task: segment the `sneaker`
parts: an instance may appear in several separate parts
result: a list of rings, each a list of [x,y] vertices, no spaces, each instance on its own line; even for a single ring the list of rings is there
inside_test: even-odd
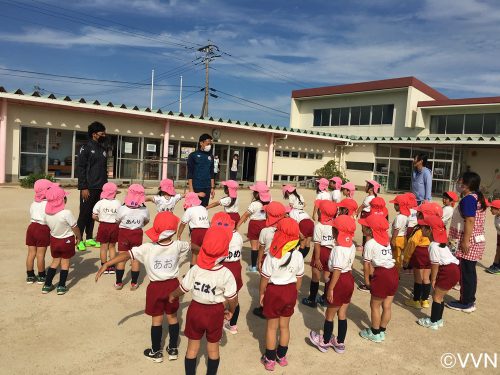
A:
[[[381,333],[374,335],[371,329],[369,328],[367,328],[359,332],[359,335],[363,338],[376,343],[381,343],[383,340],[380,334]]]
[[[115,266],[112,266],[108,268],[108,273],[110,274],[114,274],[116,273],[116,269]]]
[[[176,348],[171,348],[167,346],[166,350],[168,354],[168,357],[169,361],[176,360],[178,359],[178,349]]]
[[[446,304],[444,305],[453,310],[461,311],[463,312],[470,313],[475,312],[476,308],[474,303],[468,304],[464,304],[459,301],[451,301],[453,302],[445,303]]]
[[[84,245],[87,247],[91,247],[100,248],[100,242],[98,242],[93,239],[86,239],[88,240],[84,241]]]
[[[45,284],[46,277],[44,276],[37,276],[37,284],[43,285],[44,284]]]
[[[151,349],[146,349],[144,352],[144,356],[145,356],[150,359],[154,362],[156,363],[160,363],[163,362],[163,355],[160,349],[156,352],[152,352],[154,351]]]
[[[312,308],[315,308],[317,306],[317,302],[315,301],[310,300],[309,297],[306,297],[301,300],[302,304],[303,304]]]
[[[37,280],[36,276],[28,276],[26,279],[26,283],[29,284],[34,284]]]
[[[498,265],[492,264],[489,268],[485,269],[486,272],[492,274],[500,274],[500,267]]]
[[[323,294],[322,296],[318,296],[315,301],[323,307],[327,307],[327,300]]]
[[[461,287],[460,284],[456,284],[452,289],[458,291],[460,291]]]
[[[123,283],[115,283],[114,286],[116,290],[121,290],[123,287]]]
[[[85,243],[82,241],[80,241],[77,245],[77,250],[80,251],[85,251],[86,249]]]
[[[228,332],[234,335],[238,333],[237,326],[238,325],[231,325],[229,321],[226,321],[223,326],[224,329]]]
[[[133,291],[137,290],[139,286],[139,284],[137,283],[131,283],[130,290]]]
[[[471,313],[475,311],[476,311],[476,305],[475,303],[471,303],[473,304],[469,304],[465,309],[461,310],[466,313]]]
[[[424,308],[429,308],[430,306],[429,300],[420,300],[421,307]]]
[[[331,337],[330,343],[336,353],[341,354],[345,352],[345,345],[346,344],[337,342],[337,338],[334,336]]]
[[[361,284],[357,286],[357,289],[363,292],[370,292],[370,288],[365,284]]]
[[[263,308],[261,307],[256,307],[258,308],[254,308],[252,312],[253,312],[253,314],[263,319],[266,319],[264,315],[263,314]]]
[[[317,347],[319,351],[324,353],[328,351],[329,347],[331,347],[331,341],[327,342],[329,343],[324,343],[323,337],[324,336],[319,333],[315,331],[310,331],[309,336],[311,343]]]
[[[57,286],[57,295],[62,295],[66,294],[66,293],[68,290],[69,289],[65,286]]]
[[[381,331],[380,334],[382,341],[384,341],[386,337],[386,331]]]
[[[46,294],[50,292],[55,289],[55,286],[53,285],[44,285],[42,288],[42,294]]]
[[[249,273],[258,273],[257,267],[247,266],[246,271]]]
[[[286,355],[285,356],[281,358],[277,356],[276,359],[276,363],[282,367],[284,367],[288,365],[288,363]]]
[[[104,274],[109,274],[109,266],[108,269],[107,267],[103,273]]]
[[[440,328],[439,322],[432,322],[430,318],[428,317],[424,318],[421,318],[417,320],[417,323],[422,326],[426,328],[429,328],[433,330],[438,330],[439,326]]]
[[[420,301],[416,301],[411,298],[406,300],[405,300],[404,304],[407,306],[412,307],[416,309],[421,309],[422,307],[421,303]]]
[[[261,360],[261,362],[264,366],[266,370],[270,371],[274,371],[275,366],[276,362],[277,361],[274,361],[267,359],[268,358],[264,356],[266,355],[262,355],[260,362]]]

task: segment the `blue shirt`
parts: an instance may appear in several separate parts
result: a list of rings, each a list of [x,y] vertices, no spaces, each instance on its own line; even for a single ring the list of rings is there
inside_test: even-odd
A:
[[[211,181],[214,177],[214,167],[213,156],[208,152],[198,150],[189,154],[187,161],[187,167],[188,171],[187,176],[188,179],[192,179],[193,188],[200,189],[204,189],[211,188]]]
[[[469,194],[461,199],[460,204],[459,202],[460,211],[463,217],[474,217],[476,216],[477,206],[478,201],[476,199],[472,194]]]
[[[432,173],[429,168],[423,167],[421,171],[414,169],[412,173],[412,191],[415,195],[418,202],[425,201],[431,201],[432,177]]]

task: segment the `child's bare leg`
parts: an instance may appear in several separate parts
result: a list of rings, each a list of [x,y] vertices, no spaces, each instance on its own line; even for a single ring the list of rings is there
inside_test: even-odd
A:
[[[34,269],[34,260],[36,256],[37,248],[34,246],[28,246],[28,252],[26,260],[26,270],[29,271],[33,271]]]
[[[114,243],[110,243],[108,244],[109,254],[109,259],[113,259],[116,255],[116,244]]]
[[[381,307],[383,303],[383,300],[379,298],[375,297],[372,296],[370,301],[371,313],[371,326],[372,328],[377,330],[380,328],[381,322]]]
[[[392,313],[392,305],[394,297],[395,296],[388,296],[383,300],[382,305],[382,310],[383,308],[382,315],[380,325],[381,328],[385,329],[391,319]]]
[[[108,243],[101,243],[100,252],[100,256],[101,264],[103,264],[107,262]]]
[[[36,249],[37,269],[39,274],[42,273],[42,274],[45,273],[45,257],[47,249],[47,247],[37,247]]]
[[[279,338],[279,345],[284,347],[288,347],[289,342],[290,338],[290,332],[289,328],[290,318],[292,317],[280,317],[279,320],[280,337]]]

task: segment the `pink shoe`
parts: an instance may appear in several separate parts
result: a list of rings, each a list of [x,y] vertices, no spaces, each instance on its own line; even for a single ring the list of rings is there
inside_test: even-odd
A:
[[[288,365],[288,363],[286,355],[284,357],[280,358],[277,356],[276,362],[282,367],[284,367]]]
[[[323,337],[324,336],[319,333],[314,331],[310,331],[309,338],[311,342],[311,343],[317,347],[319,351],[324,353],[328,351],[328,348],[332,346],[330,342],[324,344]]]
[[[337,342],[337,338],[334,336],[333,336],[330,341],[330,343],[336,353],[341,354],[345,352],[345,344],[343,343],[339,343]]]
[[[123,287],[123,283],[115,283],[114,286],[116,290],[121,290]]]
[[[261,362],[264,366],[266,370],[270,371],[274,371],[275,366],[276,362],[277,361],[272,361],[266,358],[264,354],[261,358]]]
[[[137,290],[139,286],[139,284],[137,283],[131,283],[130,290],[133,291]]]
[[[237,326],[238,325],[234,325],[232,326],[229,321],[226,321],[223,326],[224,329],[230,333],[234,335],[238,333]]]

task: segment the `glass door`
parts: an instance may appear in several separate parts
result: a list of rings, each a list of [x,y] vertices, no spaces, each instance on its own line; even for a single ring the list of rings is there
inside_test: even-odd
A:
[[[122,136],[120,140],[119,157],[119,178],[126,179],[136,180],[141,179],[142,174],[141,171],[141,163],[140,159],[142,151],[142,138],[136,137],[132,137]]]
[[[148,138],[144,138],[143,175],[143,180],[160,180],[161,175],[162,157],[162,141],[159,139]]]
[[[19,176],[22,177],[32,174],[45,174],[47,165],[47,143],[48,129],[35,128],[29,127],[21,127],[20,159],[20,165]]]
[[[228,179],[228,167],[227,169],[228,164],[229,146],[225,145],[215,144],[214,155],[214,156],[217,155],[219,159],[219,168],[218,179],[219,181],[223,181]]]
[[[73,160],[72,156],[73,150],[73,136],[74,132],[69,130],[49,129],[48,146],[48,162],[47,169],[48,173],[52,174],[57,178],[71,178],[72,172],[72,162]]]

